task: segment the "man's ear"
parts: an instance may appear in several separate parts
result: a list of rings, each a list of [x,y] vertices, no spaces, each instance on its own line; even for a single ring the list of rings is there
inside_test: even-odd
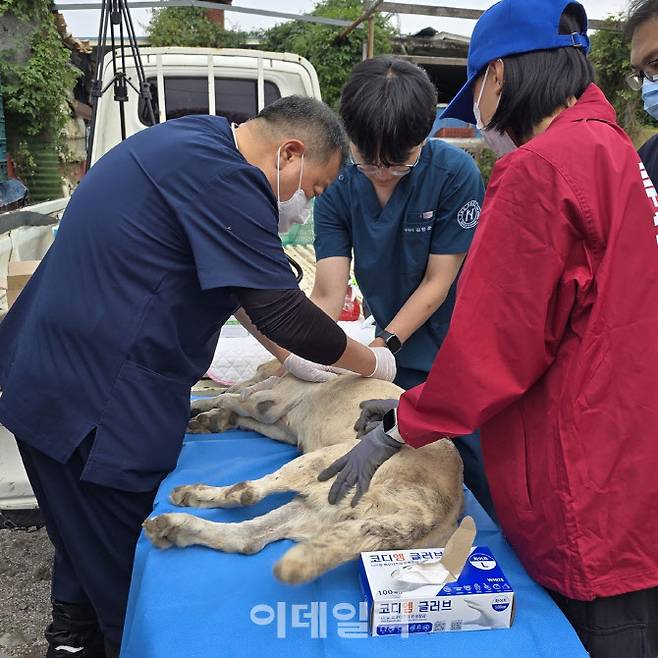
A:
[[[280,147],[280,165],[282,169],[288,164],[302,156],[305,151],[305,144],[299,140],[291,139],[282,143]]]

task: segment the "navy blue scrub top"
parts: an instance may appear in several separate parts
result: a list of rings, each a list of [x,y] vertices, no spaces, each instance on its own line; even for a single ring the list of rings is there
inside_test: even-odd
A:
[[[387,205],[382,209],[373,186],[367,177],[352,165],[347,166],[332,185],[315,202],[314,210],[316,258],[351,257],[353,250],[356,279],[379,328],[385,328],[419,286],[424,276],[430,254],[462,254],[469,250],[478,221],[485,190],[482,178],[473,158],[464,151],[438,140],[429,140],[423,149],[418,165],[398,183]],[[429,372],[434,358],[446,335],[454,306],[457,281],[455,281],[444,303],[408,340],[396,357],[399,375],[405,370]]]
[[[197,116],[174,120],[143,131],[109,151],[86,175],[67,207],[56,238],[44,260],[0,326],[0,421],[24,442],[64,463],[87,434],[96,429],[95,441],[82,479],[130,491],[145,491],[154,488],[165,473],[175,466],[189,415],[189,388],[205,373],[213,357],[221,326],[239,304],[226,288],[293,289],[298,288],[279,239],[277,201],[263,172],[248,163],[236,149],[229,124],[221,117]]]

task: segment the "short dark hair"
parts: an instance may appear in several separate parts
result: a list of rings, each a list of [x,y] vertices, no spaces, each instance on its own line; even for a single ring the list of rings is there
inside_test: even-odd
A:
[[[386,166],[403,163],[408,159],[412,149],[428,137],[436,116],[437,90],[424,70],[407,61],[388,56],[381,56],[360,63],[354,67],[350,78],[343,88],[340,103],[340,113],[349,136],[367,162],[372,163],[379,161]]]
[[[577,47],[564,47],[555,49],[535,51],[503,58],[505,64],[503,89],[499,106],[489,126],[501,132],[508,131],[519,141],[526,141],[540,122],[550,116],[561,107],[566,107],[569,98],[579,98],[595,78],[594,70],[584,51]],[[583,8],[577,4],[569,4],[560,19],[559,34],[581,33],[584,29],[586,18]]]
[[[291,136],[297,136],[306,144],[308,157],[323,162],[327,162],[337,150],[341,154],[341,166],[347,162],[350,153],[348,139],[340,119],[336,113],[324,103],[314,98],[292,95],[277,100],[263,109],[255,118],[265,121],[269,129],[277,134]]]
[[[630,41],[632,39],[635,32],[640,26],[648,20],[654,17],[658,17],[658,0],[634,0],[631,4],[628,10],[628,17],[624,29],[626,39]]]

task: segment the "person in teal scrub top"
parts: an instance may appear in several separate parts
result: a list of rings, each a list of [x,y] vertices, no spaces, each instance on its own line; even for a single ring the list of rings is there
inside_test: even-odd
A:
[[[352,160],[328,189],[315,200],[314,213],[317,268],[312,300],[336,321],[343,306],[352,257],[358,284],[376,321],[377,337],[372,346],[387,346],[396,355],[398,386],[408,389],[424,382],[447,332],[455,302],[457,279],[477,227],[484,191],[483,179],[471,155],[440,140],[427,140],[436,115],[437,91],[421,67],[386,55],[357,64],[341,95],[340,112],[351,142]],[[493,507],[483,469],[478,434],[455,440],[465,463],[465,482],[491,516]]]
[[[359,63],[342,91],[340,112],[351,143],[351,161],[340,173],[336,181],[317,197],[314,205],[316,276],[311,300],[336,321],[343,309],[352,256],[358,284],[376,321],[377,336],[371,347],[386,347],[396,356],[396,383],[407,390],[424,382],[446,335],[455,302],[458,276],[476,230],[485,189],[476,163],[468,153],[439,140],[427,140],[436,116],[437,92],[424,70],[403,60],[385,56]],[[464,481],[491,517],[495,515],[484,471],[478,433],[454,440],[464,462]],[[336,376],[324,367],[295,356],[264,338],[241,309],[235,316],[295,377],[318,382]],[[367,419],[376,423],[387,409],[382,407],[380,416]]]

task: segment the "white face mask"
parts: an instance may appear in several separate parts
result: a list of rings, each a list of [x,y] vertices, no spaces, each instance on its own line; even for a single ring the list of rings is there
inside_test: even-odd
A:
[[[479,105],[481,101],[488,77],[489,71],[489,67],[487,67],[484,80],[477,100],[474,101],[473,109],[477,124],[477,128],[481,131],[484,139],[493,151],[500,157],[505,155],[518,148],[515,143],[506,131],[501,133],[497,130],[485,127],[483,122]],[[494,115],[497,110],[503,95],[499,95]]]
[[[306,224],[310,215],[312,200],[307,198],[301,186],[304,168],[304,154],[302,154],[299,184],[298,188],[287,201],[282,201],[280,195],[280,156],[281,146],[277,152],[277,196],[279,212],[279,223],[278,230],[279,234],[287,233],[294,224]]]

